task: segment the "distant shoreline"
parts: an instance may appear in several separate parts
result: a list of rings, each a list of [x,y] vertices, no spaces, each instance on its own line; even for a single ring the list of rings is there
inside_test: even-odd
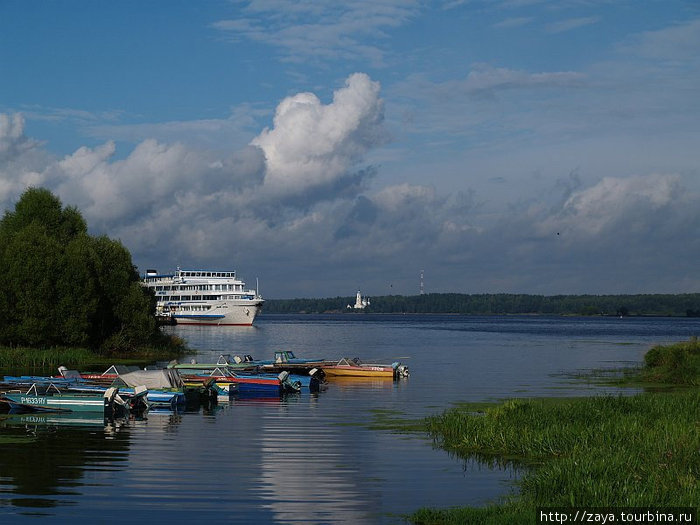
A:
[[[600,295],[561,295],[549,296],[522,294],[474,294],[437,293],[412,296],[386,296],[370,297],[370,303],[363,309],[347,308],[356,301],[353,297],[281,299],[266,299],[262,314],[294,313],[299,314],[349,313],[360,314],[413,314],[498,315],[558,315],[618,317],[700,317],[700,293],[676,294]]]
[[[283,315],[346,315],[357,316],[370,315],[393,316],[452,316],[457,317],[461,316],[508,317],[587,317],[620,318],[621,316],[614,314],[587,314],[565,313],[560,314],[544,313],[466,313],[444,312],[385,312],[363,311],[341,311],[307,312],[302,311],[296,312],[267,312],[263,311],[258,316],[268,315],[272,316]],[[700,316],[674,315],[653,314],[629,314],[621,317],[625,318],[695,318]]]

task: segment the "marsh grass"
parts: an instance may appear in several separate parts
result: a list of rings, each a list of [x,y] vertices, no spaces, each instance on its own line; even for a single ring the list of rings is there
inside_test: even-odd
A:
[[[94,363],[100,359],[96,354],[86,349],[69,349],[60,348],[38,349],[19,347],[13,347],[11,348],[0,348],[0,368],[23,368],[36,369],[55,368],[63,363],[67,366],[74,364]]]
[[[512,399],[495,406],[473,407],[459,406],[426,420],[427,429],[437,445],[463,458],[475,458],[492,465],[510,465],[525,470],[519,481],[520,493],[483,508],[421,509],[409,517],[416,524],[485,523],[534,523],[536,507],[579,506],[602,507],[697,507],[700,500],[700,389],[696,388],[700,374],[698,342],[694,339],[687,343],[655,347],[646,354],[644,367],[635,373],[625,372],[630,381],[684,387],[677,391],[644,393],[633,396],[605,396],[576,398]]]
[[[686,342],[682,342],[667,346],[658,345],[649,350],[644,357],[644,367],[641,371],[641,380],[649,382],[681,385],[700,386],[700,344],[695,337]]]
[[[700,386],[700,343],[695,337],[687,341],[669,345],[658,345],[653,347],[645,354],[643,366],[629,367],[624,367],[616,369],[598,369],[558,374],[560,376],[579,382],[584,382],[592,384],[640,388],[646,391],[674,391]]]
[[[372,430],[380,430],[387,431],[398,434],[411,434],[420,433],[424,436],[425,430],[425,421],[422,419],[412,419],[406,418],[404,412],[393,410],[375,409],[371,411],[371,417],[369,422],[366,426]]]
[[[523,520],[534,515],[536,506],[688,506],[695,507],[700,499],[697,480],[700,473],[700,431],[698,419],[700,412],[700,390],[684,392],[617,397],[607,396],[560,400],[554,399],[510,400],[479,415],[455,409],[427,419],[428,430],[438,445],[461,457],[476,457],[487,463],[508,464],[530,467],[520,481],[520,497],[495,508],[436,511],[425,509],[410,518],[416,523],[470,523],[449,516],[481,516],[495,522],[513,522],[505,517],[520,513]]]
[[[165,361],[180,357],[187,351],[183,341],[174,341],[171,347],[148,347],[140,348],[132,354],[124,355],[117,354],[103,355],[85,348],[64,348],[60,347],[52,348],[4,347],[0,347],[0,369],[7,370],[23,370],[42,371],[42,373],[55,373],[57,366],[78,367],[91,369],[118,364],[136,365],[140,366],[160,360]]]

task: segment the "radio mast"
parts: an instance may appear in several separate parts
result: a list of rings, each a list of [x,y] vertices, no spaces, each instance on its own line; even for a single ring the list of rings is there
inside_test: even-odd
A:
[[[420,295],[424,295],[424,270],[421,270],[420,273]]]

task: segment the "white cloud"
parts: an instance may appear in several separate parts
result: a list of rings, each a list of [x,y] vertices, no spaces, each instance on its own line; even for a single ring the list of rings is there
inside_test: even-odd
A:
[[[61,159],[47,158],[33,170],[28,169],[29,153],[41,151],[40,145],[24,136],[22,116],[2,116],[2,141],[7,144],[4,151],[13,153],[13,158],[0,163],[0,189],[5,207],[9,207],[30,182],[45,186],[58,194],[64,203],[77,206],[84,215],[92,231],[119,238],[131,249],[136,259],[150,266],[166,259],[171,265],[214,255],[225,265],[234,257],[238,257],[238,242],[254,245],[264,243],[259,252],[282,249],[297,250],[300,238],[313,244],[332,235],[336,205],[329,204],[341,198],[354,199],[373,171],[361,165],[365,152],[384,141],[382,100],[379,96],[379,84],[360,73],[349,76],[345,86],[337,90],[331,103],[323,104],[314,94],[304,93],[287,98],[280,103],[273,128],[263,131],[253,144],[225,154],[211,150],[196,149],[179,142],[166,143],[151,139],[142,140],[125,158],[119,158],[116,143],[110,140],[96,147],[82,147]]]
[[[575,235],[578,240],[581,236],[594,237],[612,229],[617,233],[619,228],[624,228],[625,233],[640,227],[640,219],[646,228],[651,226],[648,222],[651,217],[656,217],[656,212],[665,207],[680,203],[682,199],[682,187],[678,175],[651,175],[624,178],[606,177],[593,186],[573,192],[556,214],[549,217],[540,224],[540,232],[544,235],[550,235],[555,232],[562,232]]]
[[[356,164],[368,150],[385,142],[386,138],[383,128],[383,102],[379,96],[380,86],[365,74],[355,73],[348,78],[344,87],[336,91],[331,104],[325,105],[313,93],[301,93],[284,99],[277,107],[273,128],[265,130],[251,142],[263,150],[266,161],[265,188],[273,194],[282,197],[303,195],[307,192],[325,188],[331,188],[349,181],[354,183]]]
[[[561,293],[674,292],[699,281],[693,263],[700,254],[695,231],[700,220],[700,201],[677,172],[624,176],[611,169],[604,175],[575,176],[565,185],[531,179],[514,182],[513,158],[503,157],[503,169],[476,165],[465,155],[460,191],[434,187],[429,183],[442,168],[433,164],[420,174],[421,182],[382,186],[366,165],[368,155],[386,140],[380,85],[361,73],[351,75],[327,104],[312,93],[300,93],[280,101],[271,128],[262,131],[248,146],[227,152],[197,149],[182,143],[145,139],[124,157],[114,142],[79,149],[59,160],[44,154],[40,144],[25,136],[22,116],[0,116],[0,199],[7,209],[29,183],[47,186],[67,204],[79,206],[93,232],[123,240],[139,266],[171,268],[178,264],[235,267],[248,279],[260,276],[268,297],[350,294],[359,281],[369,294],[414,292],[418,270],[426,269],[432,291]],[[536,73],[484,67],[458,84],[468,100],[474,93],[575,84],[581,79],[564,73]],[[468,189],[472,179],[500,179],[498,194]],[[465,102],[458,114],[453,118],[464,121],[473,106]],[[500,191],[506,185],[519,200],[512,204]],[[536,159],[548,167],[554,158]]]
[[[44,183],[43,169],[50,160],[50,156],[42,150],[39,142],[26,136],[24,132],[25,121],[23,115],[19,114],[9,115],[0,113],[0,204],[8,202],[14,199],[29,186],[38,186]]]
[[[698,50],[700,46],[700,17],[654,31],[648,31],[632,35],[619,45],[619,51],[636,55],[649,59],[687,62],[691,61],[697,63],[699,58]]]
[[[322,61],[338,58],[349,60],[371,61],[375,65],[382,64],[384,53],[376,43],[385,36],[384,30],[406,24],[416,16],[421,8],[420,3],[413,0],[382,0],[342,3],[331,0],[320,0],[312,2],[252,1],[244,3],[243,15],[235,19],[219,20],[211,26],[233,41],[247,39],[280,48],[284,62],[301,62],[311,59]]]
[[[13,115],[0,114],[0,162],[8,162],[20,156],[25,152],[37,146],[37,142],[27,138],[24,134],[25,121],[23,115],[18,113]]]
[[[597,23],[600,17],[594,16],[590,17],[582,17],[565,19],[548,25],[547,28],[550,33],[558,33],[567,32],[578,28]]]

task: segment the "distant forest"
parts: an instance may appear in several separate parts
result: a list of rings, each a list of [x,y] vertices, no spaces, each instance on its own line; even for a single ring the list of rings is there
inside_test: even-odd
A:
[[[370,297],[371,304],[363,310],[348,309],[347,306],[355,303],[355,297],[341,297],[318,299],[269,299],[264,302],[264,313],[337,313],[341,312],[394,313],[491,314],[591,315],[618,316],[681,316],[700,317],[700,294],[654,294],[632,295],[561,295],[551,296],[516,294],[478,294],[432,293],[423,295],[403,296],[398,295]]]

